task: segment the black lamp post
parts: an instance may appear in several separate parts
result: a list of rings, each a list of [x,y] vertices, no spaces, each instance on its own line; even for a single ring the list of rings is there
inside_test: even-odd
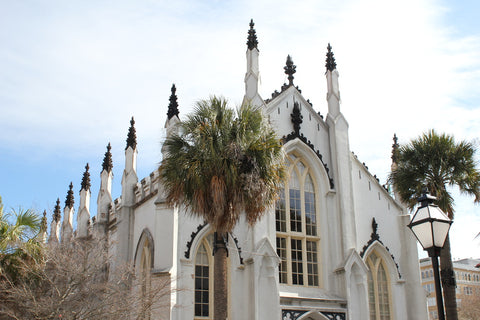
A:
[[[432,261],[432,265],[434,273],[436,297],[437,303],[438,315],[440,320],[444,320],[445,318],[442,293],[439,271],[438,257],[446,239],[452,222],[445,213],[442,212],[438,206],[433,204],[433,202],[436,198],[426,193],[425,193],[417,200],[422,204],[418,208],[408,226],[412,231],[422,246],[427,252]]]

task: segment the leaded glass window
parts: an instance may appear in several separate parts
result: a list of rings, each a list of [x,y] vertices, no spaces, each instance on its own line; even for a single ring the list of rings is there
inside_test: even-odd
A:
[[[277,253],[281,261],[279,267],[279,282],[285,284],[311,286],[319,287],[321,283],[319,259],[320,255],[320,240],[319,235],[317,195],[315,182],[309,167],[303,159],[292,154],[288,156],[287,163],[289,167],[289,180],[284,182],[285,188],[281,190],[275,209],[277,240]]]

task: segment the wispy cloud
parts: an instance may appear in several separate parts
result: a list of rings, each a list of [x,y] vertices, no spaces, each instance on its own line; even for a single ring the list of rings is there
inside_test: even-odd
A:
[[[120,1],[87,1],[74,3],[62,1],[2,2],[0,6],[0,128],[0,146],[23,161],[48,162],[49,157],[77,159],[100,162],[108,140],[114,147],[114,159],[121,159],[130,116],[135,116],[140,150],[139,166],[153,168],[160,159],[160,145],[172,81],[177,84],[181,115],[186,114],[196,100],[215,94],[223,94],[234,104],[241,103],[244,87],[246,38],[249,19],[255,19],[260,51],[261,93],[265,99],[286,80],[283,68],[287,54],[291,54],[296,65],[295,83],[322,114],[327,113],[324,71],[326,44],[331,41],[338,64],[343,112],[350,124],[350,147],[384,183],[389,168],[393,132],[404,142],[430,128],[451,133],[462,139],[477,139],[480,120],[480,38],[480,30],[473,30],[468,34],[448,23],[452,9],[437,1],[408,0],[397,2],[376,0],[310,1],[151,1],[140,2]]]

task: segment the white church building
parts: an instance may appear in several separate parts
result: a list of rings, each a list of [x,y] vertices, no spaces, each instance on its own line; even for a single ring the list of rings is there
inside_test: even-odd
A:
[[[328,113],[324,117],[316,111],[294,83],[295,66],[289,55],[284,68],[289,80],[267,100],[259,95],[259,53],[256,33],[252,20],[248,34],[244,101],[261,107],[282,140],[287,160],[288,176],[276,205],[252,228],[242,219],[228,238],[228,257],[229,319],[284,320],[410,320],[427,318],[425,293],[421,285],[416,240],[407,226],[410,219],[408,212],[377,180],[350,150],[347,120],[341,112],[339,84],[339,74],[330,44],[327,49],[326,76]],[[128,262],[149,279],[170,277],[172,291],[165,308],[158,314],[151,315],[151,319],[184,320],[213,319],[213,281],[212,228],[200,219],[186,214],[182,208],[167,206],[157,170],[145,178],[136,176],[137,152],[134,122],[132,117],[125,153],[125,166],[121,183],[121,197],[112,200],[112,160],[109,144],[104,158],[100,189],[97,200],[97,217],[90,218],[90,192],[88,168],[84,175],[77,214],[77,229],[73,230],[74,209],[73,202],[66,204],[62,223],[59,211],[54,214],[49,241],[66,241],[74,237],[85,237],[94,232],[106,233],[112,244],[112,266]],[[168,135],[175,131],[175,125],[180,121],[175,86],[173,86],[165,126]],[[68,193],[73,196],[72,187]]]

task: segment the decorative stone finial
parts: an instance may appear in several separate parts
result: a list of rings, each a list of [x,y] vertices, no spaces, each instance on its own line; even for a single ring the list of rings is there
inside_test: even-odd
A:
[[[131,125],[129,129],[129,130],[126,141],[127,143],[125,150],[127,150],[129,146],[130,147],[135,150],[137,142],[136,139],[136,131],[134,125],[135,123],[133,115],[130,122]]]
[[[254,50],[252,49],[257,48],[258,42],[255,29],[254,28],[254,23],[252,18],[250,24],[250,28],[248,32],[248,38],[247,45],[249,50]]]
[[[289,86],[293,85],[293,78],[294,80],[293,74],[297,73],[296,72],[296,65],[293,64],[293,61],[290,55],[288,55],[287,58],[286,62],[286,66],[284,67],[285,73],[286,74],[288,75],[289,85]]]
[[[85,167],[85,171],[83,175],[83,177],[81,183],[81,189],[86,190],[90,190],[91,184],[89,169],[89,164],[87,163]]]
[[[398,143],[398,139],[395,133],[394,134],[393,139],[394,143],[392,145],[392,154],[391,158],[393,163],[395,163],[397,162],[398,150],[399,145]]]
[[[73,208],[74,202],[73,184],[72,181],[69,186],[69,190],[68,190],[66,199],[65,203],[65,207]]]
[[[378,239],[378,233],[377,231],[378,227],[378,223],[377,225],[376,220],[374,217],[372,220],[372,234],[375,235],[375,238]]]
[[[54,209],[53,218],[53,219],[55,222],[59,222],[61,219],[61,211],[60,202],[59,198],[57,198],[56,205]]]
[[[178,106],[175,83],[174,85],[173,83],[171,89],[171,94],[169,99],[169,103],[167,115],[169,121],[173,116],[178,116],[179,113]]]
[[[326,66],[327,71],[332,71],[336,69],[336,64],[333,52],[331,51],[332,47],[331,47],[330,43],[328,43],[327,50]]]
[[[294,102],[294,105],[293,110],[291,116],[291,120],[293,124],[294,130],[297,136],[299,135],[300,127],[300,125],[303,121],[303,117],[301,114],[300,107],[298,102]]]
[[[103,170],[108,171],[106,172],[111,172],[113,168],[112,156],[111,151],[111,146],[110,141],[107,146],[107,150],[104,157],[102,166]]]
[[[47,214],[46,210],[44,210],[43,215],[42,219],[41,217],[40,232],[46,232],[47,230],[47,221],[46,214]]]

